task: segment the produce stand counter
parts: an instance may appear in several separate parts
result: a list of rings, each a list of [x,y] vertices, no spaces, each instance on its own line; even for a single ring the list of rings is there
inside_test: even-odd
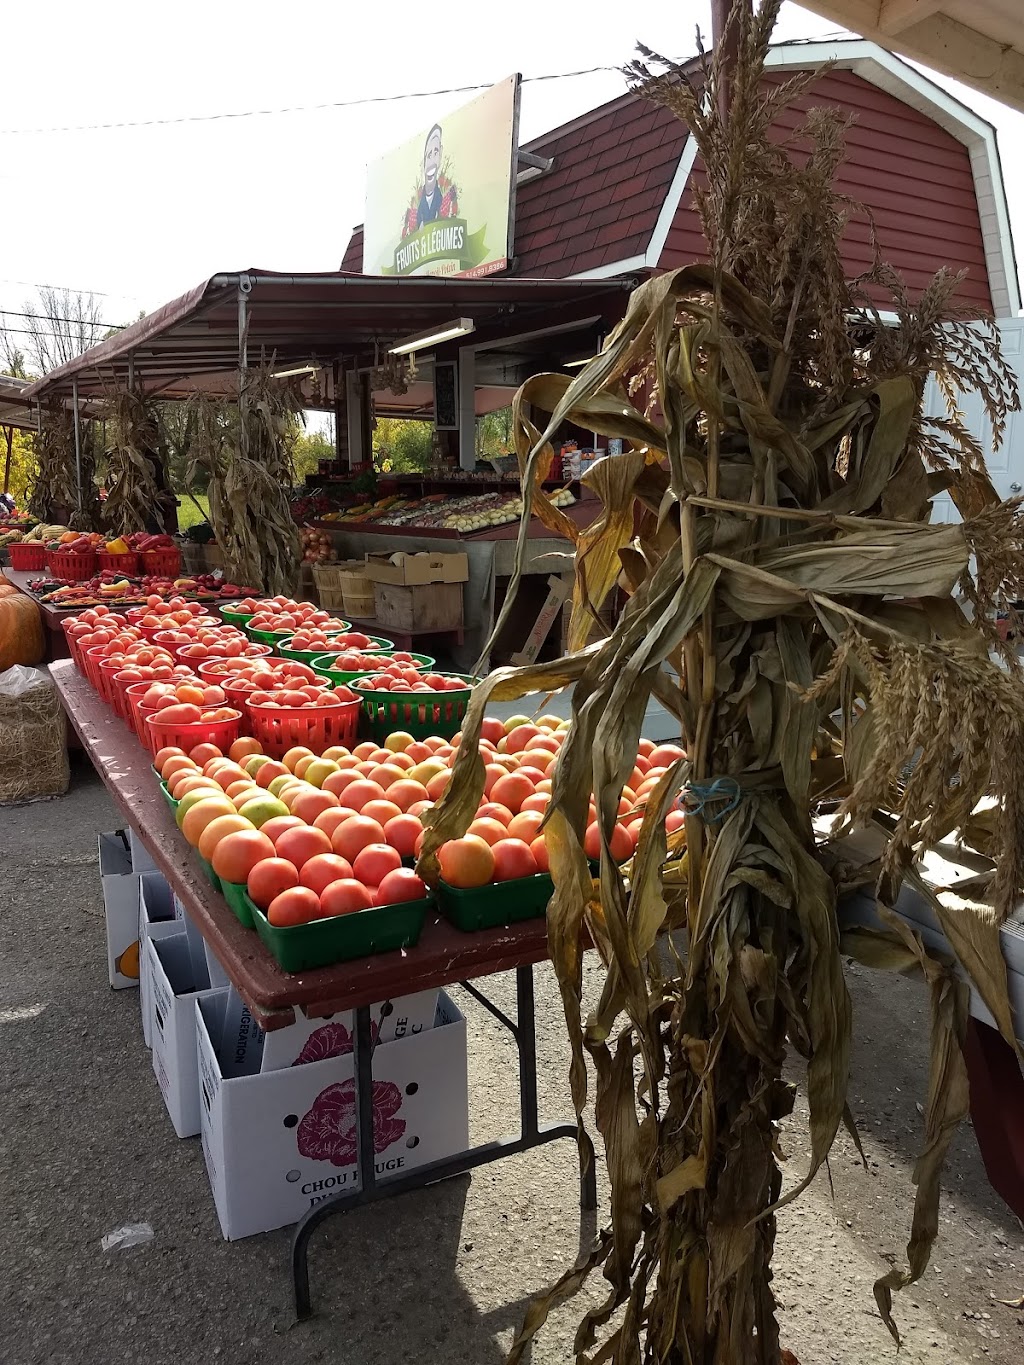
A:
[[[464,585],[464,620],[462,638],[450,651],[457,671],[468,672],[473,670],[489,637],[495,618],[496,579],[511,576],[514,567],[515,539],[500,534],[505,528],[473,537],[433,534],[428,536],[410,532],[348,528],[341,529],[334,523],[318,521],[317,526],[330,530],[340,559],[363,559],[367,554],[388,555],[401,551],[408,553],[465,553],[468,559],[468,579]],[[550,535],[528,539],[524,574],[574,574],[573,547],[567,540]],[[481,671],[487,671],[488,661],[484,659]]]
[[[541,918],[469,934],[460,932],[438,915],[429,917],[416,947],[297,974],[283,972],[255,935],[237,920],[224,899],[210,887],[181,835],[152,770],[150,755],[68,658],[53,662],[50,671],[74,730],[126,821],[134,828],[260,1026],[269,1031],[293,1023],[297,1006],[313,1018],[351,1009],[355,1011],[354,1050],[357,1124],[357,1168],[365,1174],[357,1193],[335,1195],[312,1208],[296,1228],[292,1252],[292,1270],[297,1314],[303,1318],[311,1312],[306,1257],[309,1237],[320,1223],[335,1213],[424,1186],[560,1138],[578,1138],[575,1123],[540,1124],[538,1109],[533,964],[547,957],[546,922]],[[520,1062],[520,1135],[488,1143],[380,1182],[374,1170],[371,1004],[454,983],[461,983],[516,1039]],[[513,1022],[468,980],[513,969],[517,972],[517,1017]],[[580,1207],[596,1208],[595,1157],[584,1136]]]

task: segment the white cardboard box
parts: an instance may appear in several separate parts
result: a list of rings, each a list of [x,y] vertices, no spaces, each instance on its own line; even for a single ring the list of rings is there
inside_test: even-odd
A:
[[[217,1052],[225,1016],[226,992],[201,994],[195,1001],[202,1145],[223,1236],[232,1240],[292,1224],[317,1203],[334,1193],[360,1188],[355,1161],[355,1111],[352,1055],[227,1079]],[[468,1097],[465,1019],[444,992],[439,995],[433,1028],[377,1047],[373,1056],[376,1169],[381,1180],[466,1149],[468,1145]]]
[[[354,1044],[354,1016],[351,1010],[319,1018],[307,1018],[298,1011],[295,1024],[265,1035],[260,1069],[264,1072],[351,1054]],[[371,1035],[375,1043],[383,1044],[421,1033],[434,1026],[439,991],[430,990],[371,1006]]]
[[[153,1068],[176,1134],[182,1138],[197,1135],[200,1125],[195,1029],[195,1000],[210,992],[204,960],[201,971],[195,971],[185,934],[179,934],[160,939],[149,939],[146,946],[151,970],[152,1005],[151,1039]]]
[[[132,871],[139,874],[156,870],[156,865],[145,843],[132,827],[128,829]]]
[[[149,954],[145,950],[146,939],[185,934],[184,920],[176,917],[176,904],[167,881],[159,871],[142,873],[139,879],[138,934],[140,946],[140,1008],[144,1042],[147,1048],[151,1046],[152,1006],[152,968]]]
[[[122,830],[98,835],[98,853],[105,914],[109,985],[116,990],[139,986],[140,973],[140,948],[138,936],[139,877],[133,872],[127,838]]]

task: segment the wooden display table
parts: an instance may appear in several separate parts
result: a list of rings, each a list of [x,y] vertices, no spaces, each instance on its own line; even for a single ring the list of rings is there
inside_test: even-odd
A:
[[[326,1218],[346,1209],[424,1186],[560,1138],[578,1138],[575,1123],[540,1124],[538,1111],[533,964],[547,957],[546,922],[541,918],[470,934],[460,932],[439,915],[429,917],[416,947],[292,975],[280,969],[254,932],[240,924],[222,896],[212,890],[178,828],[152,771],[150,755],[69,660],[58,660],[49,668],[73,727],[126,822],[135,829],[254,1017],[266,1031],[292,1024],[297,1006],[313,1018],[351,1009],[355,1011],[354,1050],[357,1123],[357,1168],[366,1174],[359,1192],[334,1196],[311,1209],[295,1231],[292,1265],[296,1306],[300,1318],[310,1313],[306,1251],[311,1233]],[[371,1004],[459,982],[514,1035],[520,1059],[520,1135],[489,1143],[378,1183],[374,1169]],[[517,1017],[513,1022],[468,980],[512,969],[517,971]],[[585,1160],[581,1174],[581,1206],[587,1210],[597,1207],[593,1151],[584,1137]]]

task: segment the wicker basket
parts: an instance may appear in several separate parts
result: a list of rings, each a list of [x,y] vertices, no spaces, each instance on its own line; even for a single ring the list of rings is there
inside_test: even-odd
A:
[[[313,572],[321,607],[327,610],[339,610],[346,609],[345,593],[345,582],[348,575],[354,571],[360,571],[364,568],[365,560],[355,559],[329,564],[317,564],[313,566]],[[370,588],[370,610],[366,615],[372,616],[373,605],[372,582]]]

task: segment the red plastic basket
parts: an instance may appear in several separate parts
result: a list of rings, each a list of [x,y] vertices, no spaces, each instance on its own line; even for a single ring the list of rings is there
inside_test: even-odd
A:
[[[351,749],[356,743],[361,701],[340,702],[334,707],[296,708],[268,707],[248,704],[247,710],[252,733],[260,742],[265,753],[279,759],[294,746],[305,746],[318,755],[331,746],[341,745]]]
[[[125,666],[124,660],[120,659],[115,663],[106,659],[101,659],[98,664],[97,673],[97,689],[100,695],[113,709],[117,710],[117,701],[114,680],[115,674],[121,671]]]
[[[145,718],[146,743],[154,756],[162,748],[169,746],[178,746],[188,753],[199,743],[212,743],[225,753],[240,735],[241,713],[236,713],[233,718],[215,722],[180,725],[163,723],[153,714]]]
[[[83,650],[81,657],[81,667],[87,679],[98,692],[100,688],[99,666],[101,659],[107,657],[104,653],[105,647],[95,645]]]
[[[144,715],[153,713],[152,709],[147,710],[142,707],[141,702],[152,683],[148,682],[131,683],[125,690],[125,708],[127,720],[141,741],[145,744],[147,739],[144,730]]]
[[[46,551],[46,563],[51,575],[69,582],[85,581],[95,576],[97,569],[97,557],[95,552],[78,553],[55,551]]]
[[[13,543],[8,548],[11,569],[18,571],[42,571],[46,569],[47,561],[46,557],[47,553],[42,543]]]
[[[113,570],[128,575],[138,575],[141,570],[141,557],[134,552],[110,553],[106,551],[97,551],[97,561],[100,571],[107,570]]]
[[[247,667],[256,656],[246,655],[242,656],[229,656],[213,658],[200,663],[197,671],[201,678],[223,685],[225,679],[230,680],[233,676]]]
[[[181,552],[176,548],[167,549],[147,550],[142,553],[142,559],[145,573],[149,575],[174,578],[180,574],[181,566]]]

